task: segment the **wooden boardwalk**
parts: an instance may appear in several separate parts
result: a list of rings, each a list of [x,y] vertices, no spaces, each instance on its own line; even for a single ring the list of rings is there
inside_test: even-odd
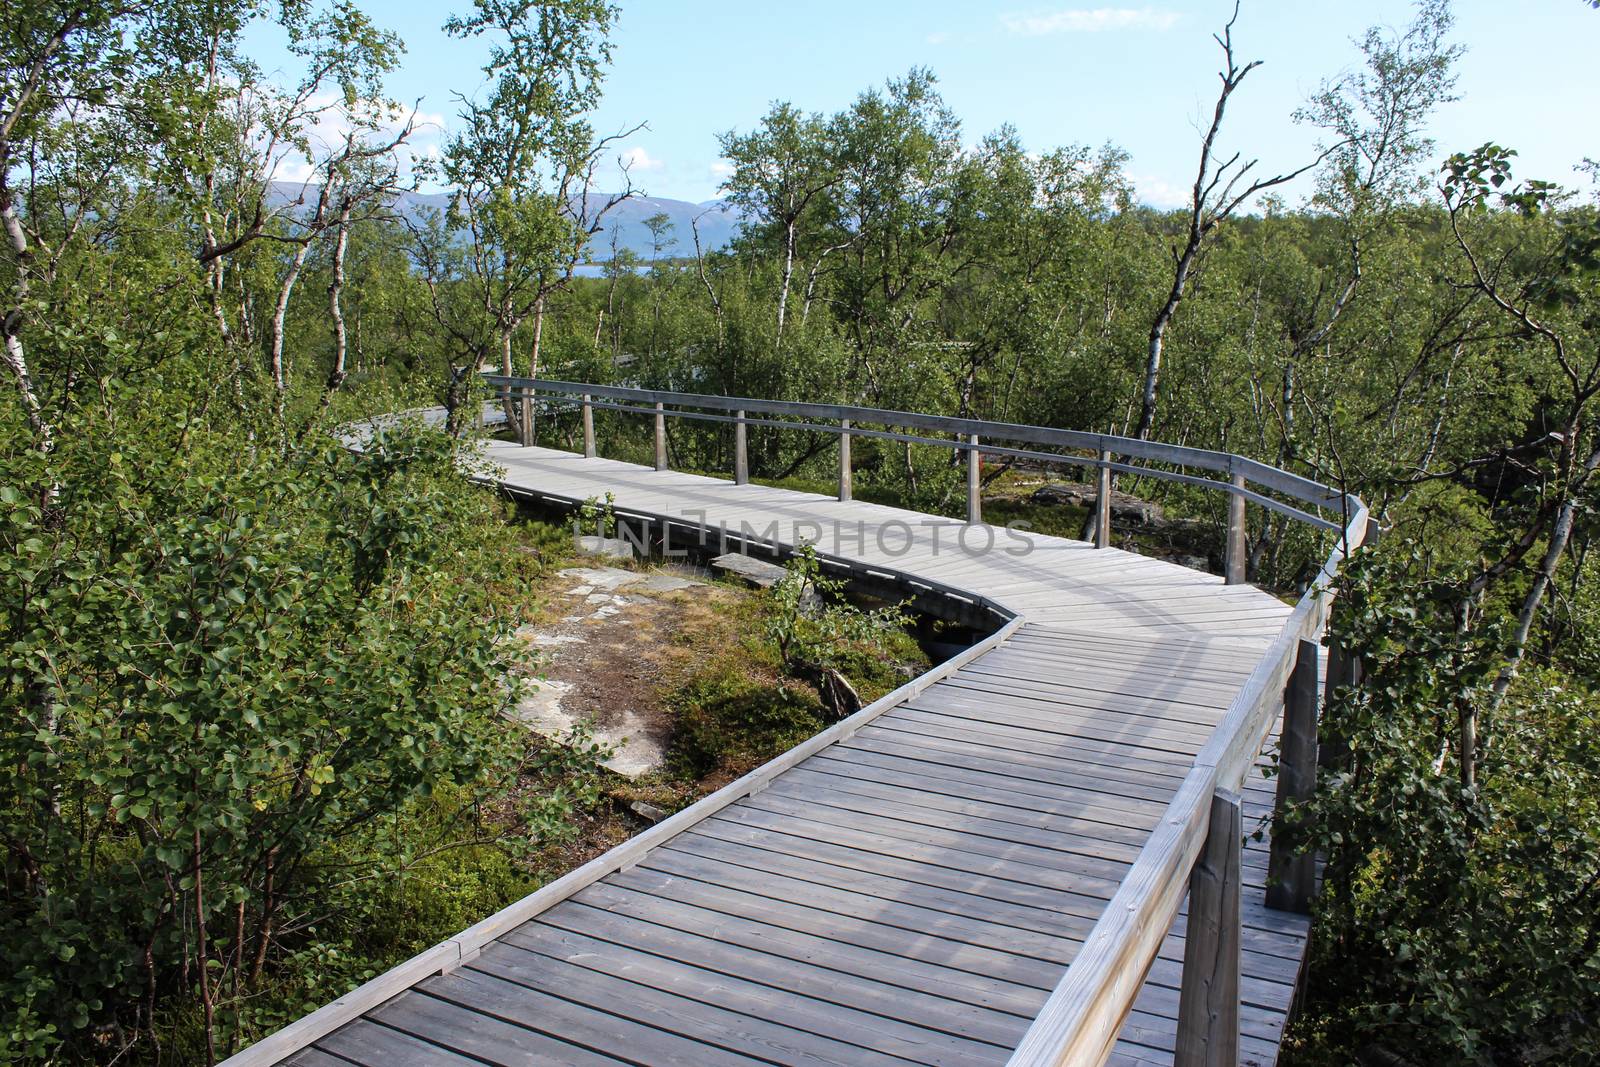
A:
[[[484,929],[350,1000],[342,1023],[335,1011],[297,1037],[264,1041],[237,1062],[394,1067],[405,1064],[1005,1064],[1083,944],[1235,696],[1291,612],[1264,592],[1159,561],[1065,539],[997,531],[994,546],[961,523],[878,506],[497,442],[489,450],[508,491],[570,503],[613,492],[618,512],[721,535],[749,533],[783,545],[806,536],[837,566],[902,577],[985,603],[1006,625],[981,645],[766,769],[728,797],[711,798],[483,925]],[[1246,844],[1240,1062],[1272,1064],[1305,944],[1306,920],[1264,908],[1266,845]],[[1181,914],[1149,972],[1114,1049],[1112,1063],[1172,1064],[1183,948]],[[1243,790],[1247,835],[1272,811],[1271,783],[1254,773]]]

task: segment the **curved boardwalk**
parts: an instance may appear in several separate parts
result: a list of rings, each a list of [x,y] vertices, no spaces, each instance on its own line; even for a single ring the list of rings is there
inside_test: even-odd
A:
[[[1208,738],[1291,609],[1267,594],[1163,562],[1059,538],[997,532],[994,547],[963,524],[894,509],[501,443],[489,447],[508,490],[572,503],[612,491],[618,511],[787,544],[807,535],[836,566],[890,574],[964,594],[1006,625],[991,639],[737,786],[695,807],[387,978],[311,1024],[240,1054],[239,1063],[400,1064],[1004,1064],[1063,975]],[[1304,948],[1305,919],[1264,909],[1265,844],[1251,843],[1245,853],[1241,1062],[1271,1064]],[[1183,945],[1181,915],[1147,978],[1112,1057],[1122,1064],[1172,1064]],[[1244,788],[1247,835],[1272,809],[1270,784],[1255,774]]]

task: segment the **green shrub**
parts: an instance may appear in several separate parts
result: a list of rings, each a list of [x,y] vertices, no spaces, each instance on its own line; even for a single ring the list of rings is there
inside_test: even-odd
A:
[[[744,769],[766,761],[824,729],[821,703],[809,689],[782,685],[750,674],[740,662],[731,659],[714,662],[668,696],[668,705],[674,713],[674,733],[668,759],[672,772],[680,777],[699,778],[722,768]]]
[[[38,1059],[64,1043],[68,1055],[87,1048],[94,1034],[154,1023],[152,1007],[167,996],[199,997],[213,1038],[231,1026],[230,1014],[268,978],[255,962],[284,950],[280,931],[313,922],[336,874],[319,859],[443,787],[476,782],[508,765],[516,738],[499,714],[508,703],[506,638],[516,621],[474,576],[492,571],[505,535],[491,494],[462,489],[459,446],[438,433],[401,425],[360,453],[314,432],[285,451],[270,446],[270,422],[205,429],[185,422],[177,393],[120,397],[112,389],[121,431],[113,451],[91,423],[67,426],[48,469],[34,452],[0,454],[0,697],[1,813],[6,830],[0,957],[27,962],[0,975],[0,1060]],[[49,478],[62,488],[49,510],[25,489]]]

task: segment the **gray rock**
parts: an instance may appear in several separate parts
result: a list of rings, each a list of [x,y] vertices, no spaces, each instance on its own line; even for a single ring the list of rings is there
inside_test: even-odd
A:
[[[711,566],[713,570],[738,577],[753,587],[764,589],[770,589],[785,577],[787,572],[784,567],[738,553],[728,553],[711,560]]]
[[[678,591],[704,585],[705,583],[674,575],[657,573],[640,576],[629,586],[630,590],[658,594]]]
[[[1094,505],[1095,490],[1090,486],[1073,483],[1051,483],[1042,486],[1029,495],[1033,503],[1046,506],[1064,506],[1087,507]]]
[[[631,560],[636,557],[632,543],[623,538],[604,538],[590,535],[577,538],[579,552],[583,554],[621,560]]]
[[[1164,522],[1164,511],[1159,505],[1113,489],[1111,504],[1113,525],[1154,526]],[[1048,506],[1069,506],[1091,508],[1095,505],[1097,490],[1096,486],[1080,483],[1052,483],[1040,487],[1029,496],[1033,503]]]

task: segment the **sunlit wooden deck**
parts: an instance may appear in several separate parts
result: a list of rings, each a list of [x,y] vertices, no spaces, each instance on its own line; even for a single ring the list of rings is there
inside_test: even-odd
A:
[[[611,491],[619,513],[717,537],[752,534],[781,545],[807,536],[836,567],[897,575],[985,603],[1001,628],[984,643],[753,776],[458,938],[406,973],[356,995],[297,1039],[269,1039],[238,1057],[240,1063],[399,1064],[1004,1064],[1073,960],[1290,608],[1266,593],[1167,563],[1059,538],[1000,532],[992,549],[961,524],[896,509],[494,442],[495,481],[517,495],[571,503]],[[1306,920],[1263,907],[1266,845],[1249,842],[1245,852],[1241,1062],[1272,1064],[1305,944]],[[1179,915],[1114,1045],[1113,1063],[1172,1064],[1186,920]],[[1272,787],[1256,772],[1243,789],[1247,834],[1271,813]]]

